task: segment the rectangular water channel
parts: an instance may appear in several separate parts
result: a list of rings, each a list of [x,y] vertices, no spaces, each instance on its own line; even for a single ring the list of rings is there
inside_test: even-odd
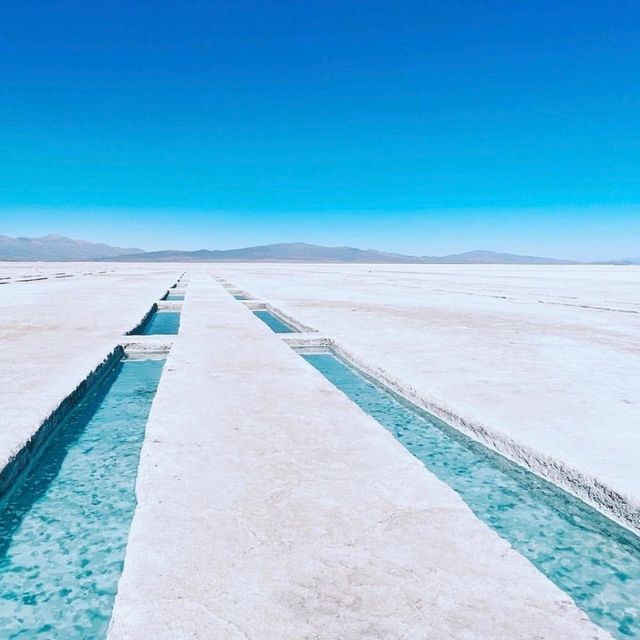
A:
[[[553,582],[570,596],[591,619],[617,638],[640,638],[640,539],[573,496],[467,437],[440,420],[400,399],[384,387],[372,381],[331,353],[300,354],[341,391],[388,430],[435,475],[455,490],[479,518],[504,538]]]
[[[118,362],[99,380],[89,388],[86,394],[49,436],[35,460],[23,470],[10,491],[0,503],[0,637],[6,640],[30,639],[54,640],[100,640],[105,638],[124,558],[129,529],[136,502],[134,490],[140,452],[151,405],[165,360],[125,360]]]
[[[155,309],[144,321],[140,326],[130,333],[130,335],[177,335],[179,331],[180,319],[180,311],[161,310]]]
[[[253,311],[253,313],[276,333],[296,333],[297,331],[292,327],[279,318],[269,310],[261,309]]]

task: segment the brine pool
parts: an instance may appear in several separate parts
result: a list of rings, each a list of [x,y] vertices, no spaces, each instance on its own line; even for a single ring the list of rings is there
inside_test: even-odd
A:
[[[267,310],[255,310],[253,313],[276,333],[295,333],[296,331],[294,328],[284,322],[274,314]]]
[[[579,500],[462,434],[438,419],[400,400],[382,386],[374,383],[331,353],[303,354],[303,357],[348,397],[389,431],[436,476],[455,490],[478,517],[504,538],[553,582],[570,596],[593,621],[619,639],[640,637],[640,539]]]
[[[132,332],[132,335],[175,335],[179,333],[180,317],[180,312],[176,311],[166,311],[156,310],[151,315],[139,328]]]
[[[105,374],[49,436],[38,456],[23,470],[10,491],[0,502],[0,637],[4,640],[100,640],[105,638],[124,558],[129,529],[136,502],[134,488],[147,419],[165,360],[122,360]]]

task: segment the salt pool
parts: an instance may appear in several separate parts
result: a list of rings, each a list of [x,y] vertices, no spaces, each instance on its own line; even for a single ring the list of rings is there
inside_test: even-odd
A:
[[[295,333],[296,331],[294,328],[287,324],[270,311],[266,310],[257,310],[252,312],[261,320],[271,328],[274,333]]]
[[[85,396],[49,436],[35,460],[21,472],[12,488],[0,504],[0,637],[6,640],[31,639],[56,640],[100,640],[105,637],[123,563],[129,528],[136,502],[134,490],[139,458],[148,415],[165,360],[125,360],[119,362],[98,382],[91,387]]]
[[[438,419],[400,400],[382,386],[374,383],[330,353],[301,355],[339,389],[389,431],[435,475],[455,490],[479,518],[504,538],[553,582],[569,595],[590,618],[618,639],[640,637],[640,539],[584,503],[462,434]]]
[[[146,320],[137,328],[130,335],[175,335],[179,333],[180,316],[180,312],[175,311],[154,310]]]

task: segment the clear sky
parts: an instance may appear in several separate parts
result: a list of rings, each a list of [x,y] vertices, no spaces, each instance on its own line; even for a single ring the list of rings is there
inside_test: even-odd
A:
[[[0,234],[29,236],[53,233],[145,248],[224,248],[279,241],[305,241],[434,255],[480,248],[581,259],[636,257],[640,249],[640,3],[608,1],[348,1],[191,0],[187,2],[0,0]]]

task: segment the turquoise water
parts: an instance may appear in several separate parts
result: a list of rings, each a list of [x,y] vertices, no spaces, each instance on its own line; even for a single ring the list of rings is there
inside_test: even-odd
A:
[[[572,496],[461,434],[434,417],[405,405],[381,387],[372,383],[331,354],[303,355],[303,357],[352,400],[387,429],[435,475],[454,489],[478,517],[508,541],[543,573],[571,597],[592,620],[618,638],[640,638],[640,539]]]
[[[234,294],[233,297],[237,300],[244,301],[249,300],[251,299],[247,296],[242,294]]]
[[[292,333],[296,331],[291,327],[282,321],[269,311],[265,310],[258,310],[253,313],[272,329],[273,332],[278,333]]]
[[[169,301],[181,301],[185,299],[185,295],[183,294],[168,294],[165,299]]]
[[[180,312],[168,311],[155,311],[145,323],[140,328],[132,333],[136,335],[173,335],[178,334],[180,321]]]
[[[125,361],[117,364],[87,395],[51,435],[41,456],[22,473],[13,490],[0,502],[0,637],[4,640],[99,640],[105,637],[122,566],[130,523],[135,506],[134,487],[147,418],[164,362],[159,360]]]

